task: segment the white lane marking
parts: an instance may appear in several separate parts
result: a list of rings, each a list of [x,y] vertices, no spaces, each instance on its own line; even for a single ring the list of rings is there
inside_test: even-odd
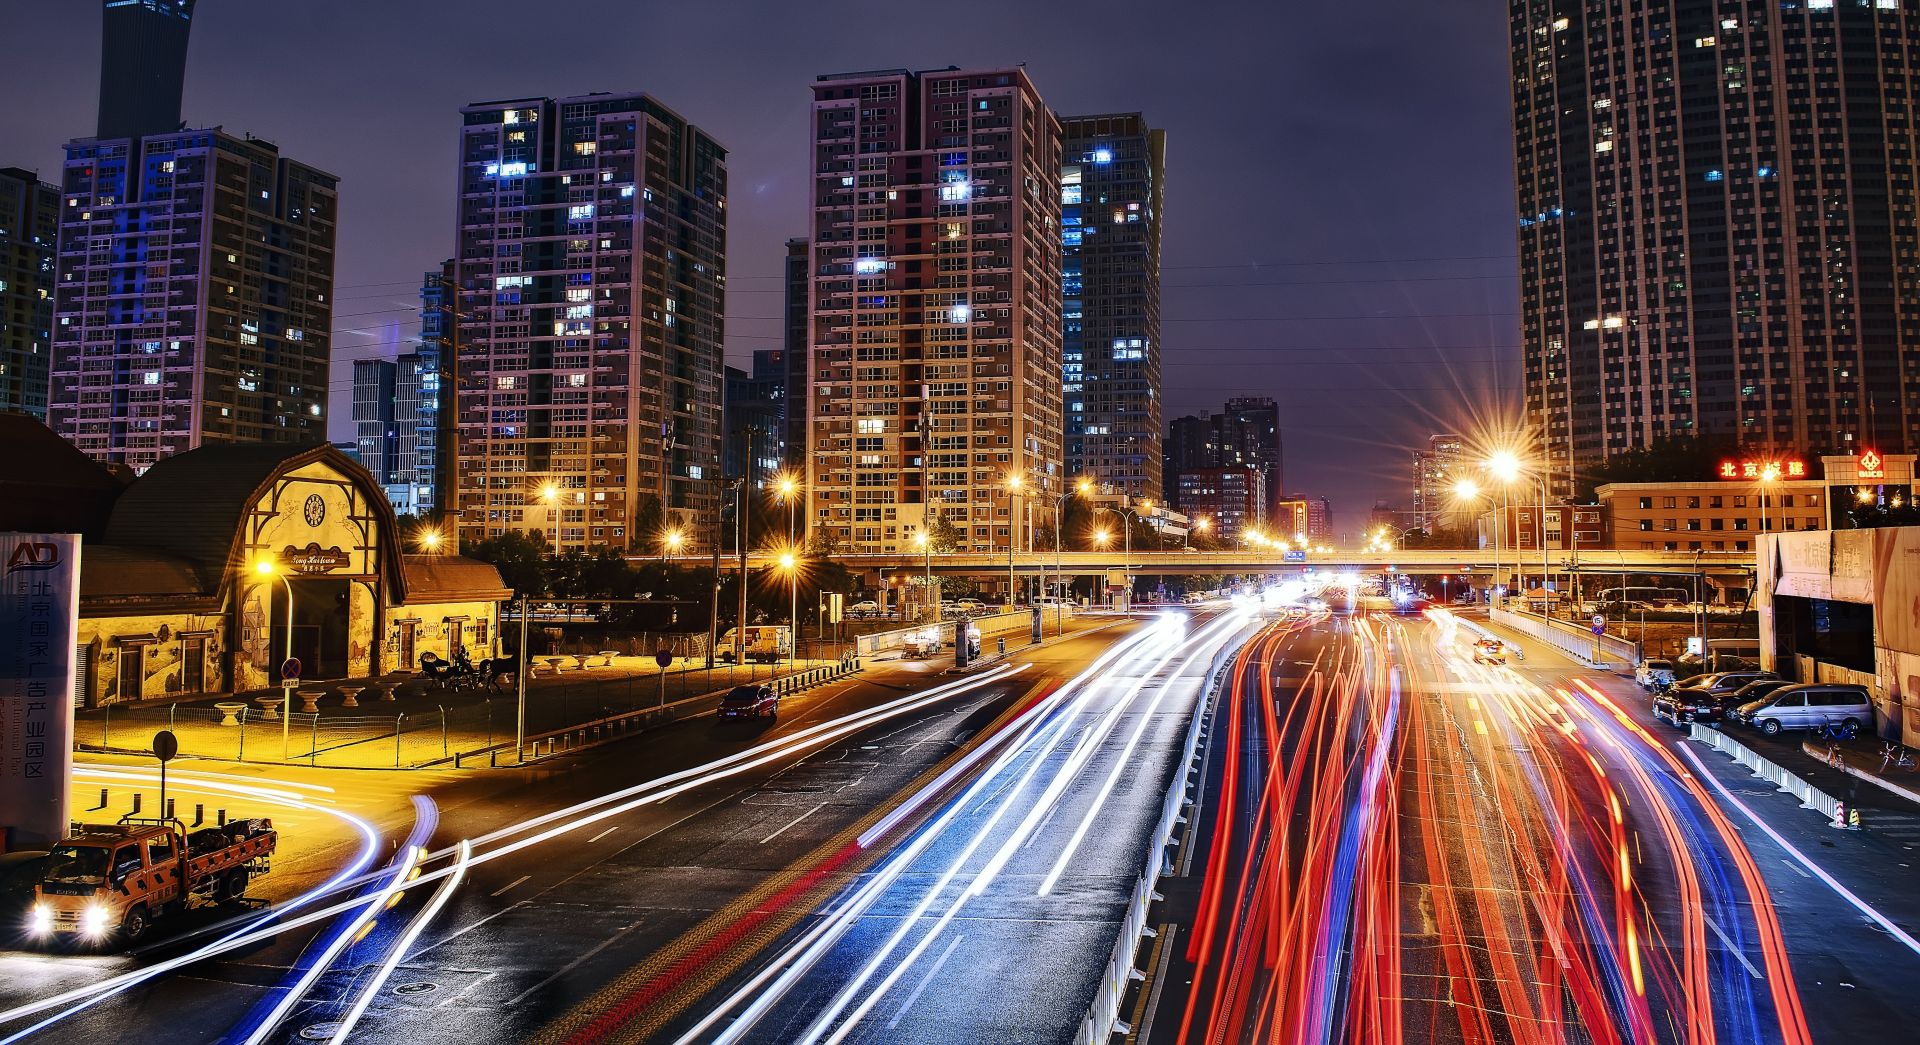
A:
[[[964,938],[964,935],[956,935],[929,968],[915,988],[904,1001],[900,1009],[886,1025],[889,1030],[895,1028],[939,972],[955,949]]]
[[[1032,846],[1041,836],[1047,826],[1061,807],[1057,805],[1048,811],[1046,817],[1042,820],[1033,833],[1022,846],[1023,850]]]
[[[1817,863],[1810,859],[1746,805],[1735,798],[1727,787],[1709,771],[1705,763],[1690,749],[1680,748],[1700,773],[1721,792],[1723,798],[1738,809],[1773,841],[1833,891],[1915,954],[1920,956],[1920,942],[1842,884]]]
[[[1790,861],[1783,858],[1781,861],[1786,867],[1802,877],[1810,879],[1812,876]]]
[[[1729,952],[1732,953],[1754,979],[1763,979],[1762,974],[1733,942],[1711,916],[1704,916],[1705,921]]]
[[[589,844],[596,842],[604,838],[619,829],[619,825],[615,825],[597,834],[588,840]]]
[[[639,926],[638,921],[619,930],[615,934],[589,950],[581,954],[571,962],[505,1003],[505,1007],[513,1007],[557,980],[571,972],[616,942],[622,937]]]
[[[495,891],[489,894],[490,897],[496,898],[526,882],[530,879],[531,875],[524,875],[519,878]]]
[[[827,802],[823,801],[797,816],[760,841],[760,844],[766,844],[812,815],[824,806]]]

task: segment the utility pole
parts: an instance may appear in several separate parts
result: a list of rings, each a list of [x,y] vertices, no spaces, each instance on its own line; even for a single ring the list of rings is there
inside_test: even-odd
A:
[[[710,635],[706,653],[706,668],[710,673],[714,667],[719,637],[719,612],[718,605],[722,587],[720,570],[722,538],[725,531],[726,489],[723,481],[720,494],[715,503],[716,514],[715,523],[716,528],[712,535],[712,552],[710,616]]]

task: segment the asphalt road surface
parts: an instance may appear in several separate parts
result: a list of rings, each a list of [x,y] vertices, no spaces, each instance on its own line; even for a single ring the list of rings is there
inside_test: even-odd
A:
[[[1135,1005],[1143,1040],[1173,1042],[1308,1041],[1397,1042],[1770,1042],[1904,1040],[1909,1030],[1897,1014],[1920,978],[1920,956],[1818,879],[1759,826],[1762,821],[1836,866],[1885,858],[1849,837],[1821,846],[1819,818],[1753,790],[1753,778],[1651,719],[1644,696],[1628,684],[1534,650],[1525,663],[1475,664],[1468,633],[1443,614],[1430,619],[1375,614],[1309,616],[1275,624],[1241,652],[1215,710],[1198,815],[1155,915],[1163,942]]]

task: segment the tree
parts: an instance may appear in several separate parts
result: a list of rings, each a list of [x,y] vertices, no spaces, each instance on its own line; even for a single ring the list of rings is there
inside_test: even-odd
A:
[[[960,536],[958,528],[949,518],[937,514],[932,516],[926,527],[931,550],[937,554],[954,552],[959,546]]]
[[[518,596],[537,597],[549,593],[549,568],[545,561],[548,549],[545,540],[533,533],[522,531],[509,531],[500,535],[461,545],[461,554],[497,566],[507,586],[515,591]]]
[[[838,554],[841,546],[840,539],[832,527],[815,527],[808,537],[805,553],[806,557],[818,561],[828,560]]]
[[[1657,437],[1646,446],[1610,456],[1607,460],[1579,478],[1582,499],[1590,500],[1596,487],[1610,483],[1706,481],[1715,476],[1721,459],[1740,454],[1738,442],[1726,438],[1667,435]]]
[[[630,538],[642,548],[652,548],[658,545],[660,535],[665,526],[664,510],[658,496],[653,494],[641,494],[635,508]]]

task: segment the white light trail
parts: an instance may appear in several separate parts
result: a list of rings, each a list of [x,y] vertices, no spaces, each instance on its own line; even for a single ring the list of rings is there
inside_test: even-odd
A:
[[[442,908],[464,879],[472,853],[471,842],[464,840],[458,844],[456,859],[451,871],[424,907],[410,923],[338,1026],[332,1040],[336,1045],[346,1042],[373,999],[380,991],[394,970],[412,948],[423,931],[437,916]]]

